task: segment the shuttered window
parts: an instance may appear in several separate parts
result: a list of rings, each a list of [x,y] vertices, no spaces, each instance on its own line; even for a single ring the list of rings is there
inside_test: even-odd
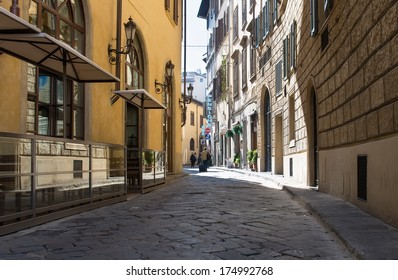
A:
[[[294,20],[291,26],[290,41],[290,66],[292,71],[294,71],[296,68],[297,46],[297,24]]]
[[[276,64],[275,75],[276,75],[275,82],[275,86],[276,94],[277,96],[281,94],[282,92],[282,65],[283,61],[281,60]]]
[[[318,29],[318,0],[310,0],[310,35],[313,37],[317,35]]]
[[[273,0],[273,21],[274,25],[276,25],[278,18],[278,0]]]
[[[288,78],[289,70],[289,38],[287,35],[286,37],[283,41],[283,78],[286,79]]]

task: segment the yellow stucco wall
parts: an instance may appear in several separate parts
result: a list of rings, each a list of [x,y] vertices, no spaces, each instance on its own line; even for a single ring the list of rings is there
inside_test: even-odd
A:
[[[2,54],[0,57],[0,78],[1,76],[0,82],[0,131],[4,132],[17,133],[21,133],[21,83],[18,81],[21,81],[21,67],[22,62],[6,54]]]
[[[181,12],[181,1],[179,1],[179,14],[178,23],[173,22],[172,11],[165,10],[164,1],[159,1],[150,5],[144,1],[138,0],[122,0],[122,24],[131,16],[137,25],[136,36],[139,36],[143,47],[145,76],[144,89],[162,103],[164,97],[155,93],[154,80],[163,81],[165,64],[170,60],[175,64],[172,86],[173,90],[171,98],[173,106],[171,110],[173,127],[170,146],[173,152],[173,172],[178,173],[182,171],[181,124],[181,111],[178,106],[179,94],[180,85],[181,67],[182,17]],[[117,144],[124,144],[125,108],[125,100],[119,99],[115,104],[111,105],[112,90],[116,90],[116,83],[85,83],[85,90],[85,140],[99,142]],[[89,0],[83,1],[86,24],[86,56],[105,70],[116,75],[116,67],[108,62],[107,49],[108,44],[116,45],[117,0]],[[12,73],[13,79],[0,79],[0,132],[26,133],[25,123],[26,119],[26,76],[21,76],[26,70],[26,63],[4,54],[0,56],[0,77],[7,77]],[[145,114],[146,120],[144,148],[159,150],[163,149],[162,130],[164,110],[147,110]],[[125,75],[125,58],[123,55],[121,63],[120,89],[125,89],[124,79]],[[27,5],[21,3],[21,17],[28,12]],[[121,29],[122,46],[125,45],[125,36],[123,25]],[[10,1],[2,1],[1,6],[9,10]],[[10,112],[9,108],[14,108]]]
[[[172,100],[173,106],[172,112],[173,118],[172,144],[173,156],[173,172],[182,172],[181,145],[181,112],[178,106],[179,92],[174,90],[181,87],[179,79],[181,71],[181,27],[181,3],[180,3],[178,24],[175,23],[170,12],[165,9],[163,1],[149,5],[144,1],[130,1],[124,0],[122,4],[122,24],[131,16],[137,27],[136,35],[141,41],[144,54],[144,68],[145,73],[144,89],[162,103],[162,96],[155,93],[154,80],[163,81],[165,65],[170,59],[175,66],[174,71]],[[121,98],[112,106],[110,102],[111,90],[115,89],[116,84],[100,85],[89,85],[90,111],[89,135],[91,140],[95,141],[124,144],[124,118],[125,102]],[[99,0],[86,3],[85,11],[94,19],[86,24],[89,31],[87,35],[87,45],[90,50],[87,55],[107,70],[114,74],[116,70],[115,66],[109,64],[107,60],[107,45],[112,43],[112,47],[116,47],[116,28],[117,0]],[[144,148],[161,150],[163,146],[163,110],[146,110],[145,115],[146,122]],[[125,81],[125,70],[124,63],[126,58],[122,55],[121,78],[120,89],[124,89]],[[125,45],[125,33],[122,25],[122,46]],[[107,17],[103,16],[104,11],[107,11]]]

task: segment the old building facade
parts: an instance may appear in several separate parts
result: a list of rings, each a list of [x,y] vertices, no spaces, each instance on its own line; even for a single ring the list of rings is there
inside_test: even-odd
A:
[[[0,2],[0,132],[0,235],[46,221],[107,204],[125,200],[129,192],[145,192],[164,182],[168,173],[182,173],[182,157],[181,138],[181,111],[179,107],[180,90],[182,23],[182,0],[163,1],[149,7],[141,1],[112,0],[80,1],[11,1]],[[128,33],[134,36],[130,39],[126,38]]]
[[[231,145],[226,145],[225,157],[234,160],[235,154],[239,152],[241,168],[248,168],[247,155],[250,150],[257,150],[257,171],[278,174],[304,185],[317,187],[321,191],[340,197],[393,225],[398,226],[397,186],[398,178],[395,169],[398,153],[396,145],[398,140],[397,130],[397,65],[398,1],[328,1],[312,0],[304,1],[270,0],[257,1],[251,0],[203,0],[198,16],[207,19],[210,37],[220,38],[216,30],[225,28],[222,38],[209,43],[209,49],[215,48],[215,54],[208,58],[209,88],[219,83],[221,91],[225,93],[225,108],[217,107],[214,117],[214,123],[221,123],[226,115],[231,117],[231,123],[224,123]],[[224,58],[227,71],[225,77],[210,74],[222,71],[221,64],[216,62],[217,55]],[[222,8],[230,11],[225,24],[220,19],[225,17]],[[222,132],[216,128],[214,137],[222,137]],[[230,46],[227,51],[222,52],[222,44]],[[223,105],[222,98],[215,101]],[[226,165],[221,160],[218,165]],[[220,152],[220,146],[214,148]]]

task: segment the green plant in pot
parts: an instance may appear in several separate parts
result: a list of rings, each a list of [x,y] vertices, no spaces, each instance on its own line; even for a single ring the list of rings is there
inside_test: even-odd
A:
[[[234,160],[233,161],[235,165],[235,167],[239,167],[240,165],[241,158],[240,157],[240,153],[236,153],[234,157]]]
[[[248,150],[247,153],[247,161],[249,165],[250,169],[253,169],[253,161],[252,163],[253,155],[253,150]]]
[[[253,155],[251,161],[253,165],[253,169],[256,170],[257,170],[257,166],[258,152],[257,150],[253,150]]]

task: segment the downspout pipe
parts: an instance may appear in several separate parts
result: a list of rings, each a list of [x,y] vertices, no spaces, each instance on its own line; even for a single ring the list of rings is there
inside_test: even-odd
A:
[[[187,32],[186,13],[187,13],[186,4],[186,0],[184,0],[184,26],[183,24],[184,32],[184,59],[183,57],[184,63],[184,82],[183,97],[182,102],[183,100],[183,110],[182,115],[183,119],[182,122],[181,127],[185,126],[186,122],[186,114],[187,108],[185,103],[186,95],[186,71],[186,53],[187,45],[186,47],[187,40],[186,36]]]
[[[117,3],[117,10],[116,29],[116,50],[120,50],[121,48],[121,29],[122,5],[122,0],[118,0]],[[116,77],[120,79],[121,73],[121,65],[119,57],[118,60],[116,62]],[[120,82],[116,82],[116,90],[120,90]]]

